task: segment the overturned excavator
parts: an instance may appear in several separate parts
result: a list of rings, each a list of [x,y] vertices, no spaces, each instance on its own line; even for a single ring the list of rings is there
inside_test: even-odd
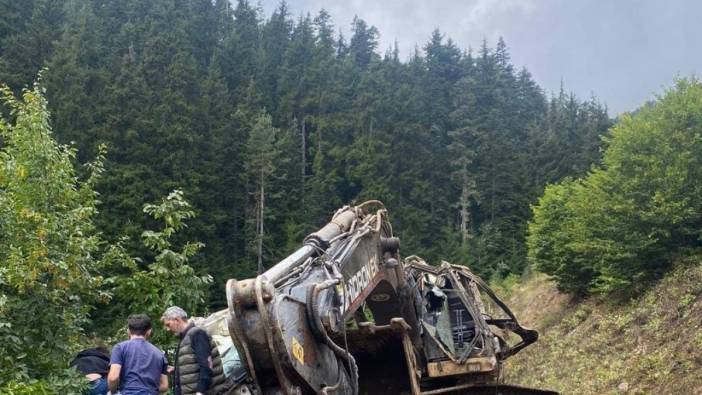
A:
[[[516,318],[482,280],[465,267],[445,263],[433,267],[414,255],[401,260],[399,253],[399,239],[394,236],[384,206],[379,201],[370,201],[353,207],[348,206],[338,210],[327,225],[306,237],[301,248],[256,278],[227,281],[228,310],[220,312],[240,363],[237,373],[230,375],[230,394],[286,395],[325,394],[353,395],[360,394],[555,394],[550,391],[526,388],[503,383],[502,369],[504,360],[537,340],[537,332],[520,326]]]

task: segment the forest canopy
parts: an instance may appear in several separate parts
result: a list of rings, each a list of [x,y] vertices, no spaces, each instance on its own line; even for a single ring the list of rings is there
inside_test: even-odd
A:
[[[351,37],[342,37],[327,11],[293,17],[284,2],[268,17],[248,1],[206,0],[117,2],[98,0],[74,2],[32,0],[0,3],[0,78],[17,93],[46,65],[45,84],[55,139],[74,148],[78,163],[97,156],[99,144],[106,144],[105,171],[95,186],[102,202],[94,222],[106,239],[116,243],[123,234],[131,237],[124,247],[135,255],[151,255],[138,241],[140,232],[153,222],[140,214],[141,206],[182,187],[197,214],[183,234],[206,244],[192,259],[197,271],[213,275],[218,288],[230,277],[249,277],[257,271],[274,265],[342,205],[371,198],[385,202],[404,250],[432,261],[443,259],[470,264],[475,271],[487,277],[521,273],[526,264],[525,231],[531,205],[547,184],[569,176],[582,176],[600,156],[601,137],[611,124],[605,108],[594,99],[582,101],[563,90],[548,98],[526,69],[517,69],[511,62],[505,41],[466,50],[436,29],[407,59],[400,59],[397,48],[378,48],[379,30],[357,17],[351,23]],[[263,140],[272,148],[264,158],[252,142]],[[224,293],[214,289],[211,302],[221,307]],[[265,193],[265,209],[260,211],[261,185]]]

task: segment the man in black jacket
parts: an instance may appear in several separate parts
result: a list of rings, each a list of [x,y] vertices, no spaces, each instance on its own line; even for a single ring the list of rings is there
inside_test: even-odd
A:
[[[108,387],[106,378],[109,368],[110,359],[108,350],[103,345],[98,347],[86,349],[79,352],[75,358],[71,361],[70,366],[76,368],[79,372],[83,373],[90,382],[90,387],[85,395],[105,395],[108,391]]]
[[[188,319],[188,315],[181,307],[171,306],[164,313],[161,318],[165,328],[179,337],[179,341],[175,358],[174,383],[175,395],[193,395],[216,394],[223,391],[224,377],[221,360],[216,346],[209,335],[202,329],[197,327]]]

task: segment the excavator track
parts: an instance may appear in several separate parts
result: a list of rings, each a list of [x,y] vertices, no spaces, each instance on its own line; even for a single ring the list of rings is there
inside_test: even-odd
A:
[[[491,385],[470,385],[458,386],[427,391],[422,391],[420,395],[442,395],[446,394],[451,395],[558,395],[557,392],[513,385],[501,384],[493,384]]]

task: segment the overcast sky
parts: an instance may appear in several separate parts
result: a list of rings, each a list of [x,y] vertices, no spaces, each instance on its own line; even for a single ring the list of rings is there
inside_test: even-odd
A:
[[[692,0],[478,0],[448,1],[434,0],[286,0],[294,17],[309,12],[314,16],[322,7],[329,12],[337,29],[341,28],[348,40],[349,28],[355,14],[380,31],[380,53],[384,52],[397,39],[402,58],[406,59],[415,45],[423,46],[435,28],[454,40],[461,49],[479,48],[484,37],[492,48],[500,35],[504,38],[516,68],[526,67],[546,93],[558,92],[562,80],[567,91],[572,91],[582,100],[594,95],[609,108],[611,116],[634,109],[673,83],[676,76],[702,75],[702,1]],[[281,1],[277,0],[261,0],[266,18]]]

